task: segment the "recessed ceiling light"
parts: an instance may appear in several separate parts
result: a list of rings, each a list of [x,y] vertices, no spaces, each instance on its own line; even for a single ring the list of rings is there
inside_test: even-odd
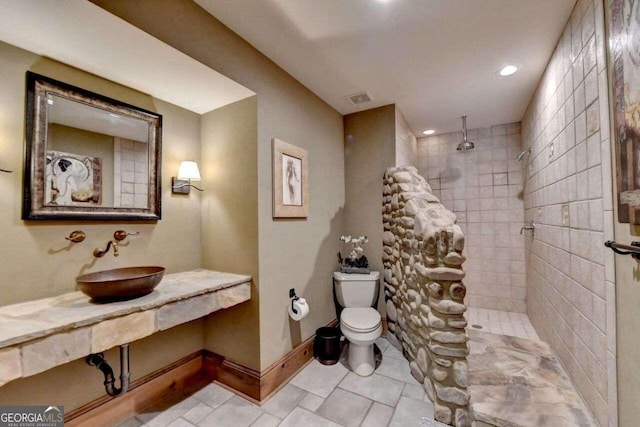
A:
[[[433,135],[435,132],[435,130],[433,129],[428,129],[421,132],[425,135]]]
[[[499,71],[500,76],[508,76],[512,75],[518,71],[518,67],[511,65],[507,65]]]

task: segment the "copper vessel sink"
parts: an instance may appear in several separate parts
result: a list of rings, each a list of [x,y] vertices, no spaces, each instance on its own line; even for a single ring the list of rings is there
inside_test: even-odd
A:
[[[77,277],[76,281],[79,290],[91,298],[96,302],[105,302],[127,300],[137,298],[149,294],[162,280],[165,268],[157,266],[145,266],[141,267],[136,267],[120,268],[86,274]]]

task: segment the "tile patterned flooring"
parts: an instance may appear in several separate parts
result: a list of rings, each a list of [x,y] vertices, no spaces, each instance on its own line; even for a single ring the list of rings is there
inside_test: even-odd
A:
[[[433,405],[427,398],[421,385],[411,376],[408,363],[401,353],[387,342],[383,337],[376,342],[383,353],[382,363],[370,377],[360,377],[351,372],[340,363],[332,366],[324,366],[314,360],[303,369],[261,407],[245,400],[226,389],[214,383],[177,402],[163,404],[145,411],[121,424],[122,427],[154,426],[163,427],[215,426],[219,427],[268,426],[341,427],[361,426],[366,427],[430,427],[444,425],[433,420]],[[470,331],[476,325],[482,326],[482,331],[519,337],[539,339],[526,314],[471,307],[467,314]]]
[[[121,427],[155,426],[185,427],[196,426],[235,427],[249,426],[264,427],[276,426],[285,427],[386,427],[435,427],[444,425],[433,420],[433,405],[426,396],[421,385],[411,376],[408,363],[399,351],[389,344],[383,337],[376,341],[383,354],[382,361],[375,373],[368,377],[360,377],[351,372],[340,363],[330,366],[325,366],[314,360],[303,369],[261,407],[247,401],[215,383],[211,384],[178,402],[149,409],[122,423]]]
[[[480,308],[470,307],[467,313],[468,327],[469,331],[475,329],[486,332],[505,335],[539,340],[539,338],[527,315],[523,313],[518,313]],[[483,326],[481,329],[473,326],[475,325]]]

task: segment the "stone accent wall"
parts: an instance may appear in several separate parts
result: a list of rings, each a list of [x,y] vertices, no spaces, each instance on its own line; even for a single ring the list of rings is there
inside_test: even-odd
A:
[[[462,282],[464,275],[462,268],[464,237],[454,214],[446,209],[432,193],[430,187],[415,167],[388,168],[384,176],[383,207],[384,234],[383,240],[384,288],[389,332],[387,337],[392,344],[401,350],[410,363],[412,375],[423,384],[428,395],[435,405],[435,420],[455,426],[470,426],[468,409],[469,397],[467,389],[467,359],[468,352],[464,298],[467,290]]]

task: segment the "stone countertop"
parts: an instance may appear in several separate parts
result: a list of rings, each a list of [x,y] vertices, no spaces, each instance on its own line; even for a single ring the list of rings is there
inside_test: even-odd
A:
[[[133,313],[156,309],[165,305],[207,294],[250,282],[252,277],[200,269],[191,271],[165,275],[161,282],[152,293],[142,297],[126,301],[107,303],[92,303],[88,297],[80,292],[73,292],[53,297],[0,307],[0,349],[102,322],[106,320],[120,317]]]

